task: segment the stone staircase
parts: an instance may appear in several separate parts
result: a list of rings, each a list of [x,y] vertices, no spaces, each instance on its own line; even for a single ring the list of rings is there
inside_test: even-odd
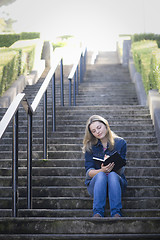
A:
[[[57,119],[56,123],[57,131],[53,133],[51,126],[51,101],[48,99],[48,160],[43,160],[42,131],[42,102],[35,115],[33,121],[33,195],[33,209],[27,211],[26,194],[26,127],[27,117],[22,108],[20,109],[19,120],[20,126],[19,139],[19,212],[17,218],[11,218],[11,196],[12,192],[11,185],[12,180],[11,177],[11,141],[12,133],[10,125],[0,144],[0,239],[8,240],[13,239],[33,240],[54,239],[77,239],[81,240],[98,239],[160,239],[160,152],[158,149],[157,141],[148,108],[138,105],[135,89],[133,84],[130,80],[128,70],[124,68],[118,63],[116,53],[113,52],[109,53],[100,53],[95,65],[88,64],[84,81],[79,87],[79,94],[77,98],[77,106],[68,107],[68,83],[67,76],[72,66],[65,66],[64,70],[65,80],[65,106],[61,107],[59,101],[60,89],[58,81],[56,88],[58,109],[56,109]],[[128,148],[127,157],[126,176],[128,180],[128,188],[122,202],[123,206],[123,218],[117,219],[110,218],[107,202],[105,219],[92,219],[92,201],[87,192],[84,182],[85,177],[84,160],[84,156],[81,150],[86,120],[93,114],[100,114],[108,120],[112,130],[126,139]],[[25,92],[30,102],[43,81],[43,76],[36,85],[26,87]],[[0,118],[4,115],[5,109],[1,109]],[[50,96],[50,87],[48,91],[48,96]]]

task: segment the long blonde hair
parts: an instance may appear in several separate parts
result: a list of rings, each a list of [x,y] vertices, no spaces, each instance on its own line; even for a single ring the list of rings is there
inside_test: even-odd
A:
[[[83,141],[83,146],[82,150],[84,154],[87,151],[91,151],[92,147],[92,145],[95,145],[98,141],[99,140],[95,137],[93,135],[90,130],[90,124],[96,121],[102,122],[106,127],[108,131],[107,132],[107,137],[109,145],[109,150],[113,150],[115,141],[114,142],[115,137],[118,137],[110,128],[107,120],[104,118],[98,115],[94,115],[90,117],[87,122],[86,125],[85,133]]]

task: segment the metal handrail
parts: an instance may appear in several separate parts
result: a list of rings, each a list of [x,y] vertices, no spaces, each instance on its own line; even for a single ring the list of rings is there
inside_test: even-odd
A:
[[[0,139],[1,139],[3,135],[11,121],[13,118],[13,131],[12,150],[12,213],[13,217],[16,217],[17,216],[18,194],[18,110],[19,106],[23,100],[25,96],[25,94],[23,93],[19,93],[15,98],[7,110],[0,122]]]
[[[53,132],[56,131],[56,110],[55,87],[55,72],[58,65],[60,62],[60,68],[61,90],[61,106],[64,106],[64,95],[63,72],[63,61],[62,56],[57,55],[54,60],[54,63],[52,67],[49,71],[46,77],[34,99],[30,105],[24,93],[18,94],[6,112],[4,116],[0,122],[0,140],[13,117],[13,138],[12,161],[12,200],[13,198],[12,205],[12,213],[13,217],[17,217],[18,201],[18,109],[21,102],[27,114],[28,121],[27,122],[27,205],[28,209],[32,209],[32,126],[33,116],[43,96],[44,99],[43,104],[43,156],[46,160],[48,156],[47,149],[47,89],[52,79],[52,124]],[[68,78],[70,81],[70,106],[71,104],[71,82],[73,77],[77,79],[77,83],[74,83],[74,104],[76,104],[76,94],[78,94],[78,67],[80,64],[80,82],[82,82],[84,74],[86,67],[86,49],[81,50],[76,61]]]
[[[56,55],[53,66],[52,66],[44,80],[44,81],[41,86],[33,101],[31,105],[28,103],[27,99],[24,99],[23,103],[22,103],[28,115],[28,135],[27,140],[28,138],[27,159],[27,203],[28,209],[32,209],[32,128],[33,114],[35,113],[38,106],[43,96],[43,158],[46,159],[48,158],[47,147],[47,89],[52,79],[52,123],[53,133],[56,129],[56,113],[55,108],[56,110],[55,91],[55,73],[56,69],[60,61],[60,67],[61,87],[61,105],[63,106],[64,104],[62,94],[63,96],[63,63],[62,56],[58,55]]]
[[[78,95],[79,83],[79,82],[82,83],[83,81],[84,74],[86,70],[86,59],[87,49],[85,48],[81,48],[77,55],[77,57],[74,64],[68,77],[69,83],[69,104],[71,107],[72,103],[72,79],[74,79],[73,88],[73,105],[76,106],[76,95]],[[80,68],[80,73],[78,72],[78,68]]]
[[[53,133],[56,129],[56,114],[55,107],[56,109],[55,92],[55,71],[60,62],[60,67],[61,89],[61,105],[64,106],[63,79],[63,61],[62,56],[56,55],[53,66],[49,71],[44,81],[34,99],[31,105],[29,103],[24,93],[19,93],[15,98],[8,109],[0,122],[0,139],[1,139],[8,126],[14,116],[13,123],[13,137],[12,162],[12,189],[13,187],[12,196],[12,213],[13,217],[17,217],[18,201],[18,109],[21,102],[27,114],[28,121],[27,122],[27,205],[28,209],[32,209],[32,126],[33,116],[43,96],[44,99],[43,108],[43,156],[46,160],[48,156],[47,151],[47,89],[52,79],[52,109],[53,121],[52,119],[53,127]]]

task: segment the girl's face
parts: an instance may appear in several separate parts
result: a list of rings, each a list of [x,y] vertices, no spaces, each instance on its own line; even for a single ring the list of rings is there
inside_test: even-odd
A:
[[[97,121],[96,121],[92,123],[91,122],[90,128],[89,126],[91,133],[92,133],[95,138],[96,136],[96,138],[101,140],[106,137],[107,131],[106,125],[101,122]]]

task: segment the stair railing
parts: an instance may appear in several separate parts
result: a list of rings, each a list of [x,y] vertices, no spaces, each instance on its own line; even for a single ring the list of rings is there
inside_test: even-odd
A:
[[[0,122],[0,139],[1,139],[8,126],[12,120],[13,118],[13,127],[12,146],[12,215],[13,217],[17,217],[18,201],[18,127],[18,110],[19,106],[23,100],[25,96],[25,94],[23,93],[19,93],[15,98],[7,110],[2,119]]]
[[[17,218],[18,206],[18,109],[21,102],[27,114],[27,173],[27,205],[28,209],[32,209],[32,134],[33,130],[32,128],[33,116],[37,109],[42,98],[43,98],[43,157],[46,160],[48,156],[47,149],[47,89],[52,79],[52,123],[53,133],[56,129],[56,109],[55,86],[55,72],[60,62],[60,67],[61,89],[61,105],[64,106],[63,79],[63,61],[61,56],[55,56],[54,63],[52,67],[49,71],[39,90],[34,99],[31,105],[29,103],[24,93],[19,93],[15,98],[7,110],[5,114],[0,122],[0,140],[13,117],[13,136],[12,159],[12,216]]]
[[[29,103],[24,93],[19,93],[15,98],[7,110],[5,114],[0,122],[0,140],[3,135],[11,121],[13,118],[13,128],[12,161],[12,216],[17,218],[18,206],[18,109],[21,102],[27,114],[27,205],[28,209],[32,209],[32,134],[33,130],[32,128],[33,116],[36,111],[39,104],[43,97],[43,158],[47,159],[48,155],[47,150],[47,88],[52,80],[52,128],[53,132],[56,131],[56,109],[55,86],[55,72],[60,62],[60,68],[61,90],[61,106],[64,106],[64,94],[63,71],[63,63],[62,56],[57,55],[54,60],[54,63],[43,82],[31,105]],[[86,68],[86,56],[87,50],[83,48],[80,52],[68,78],[70,83],[69,103],[71,106],[71,98],[72,78],[76,79],[76,83],[74,80],[74,105],[76,105],[76,96],[78,93],[78,80],[80,75],[80,80],[80,84],[83,80],[84,75]],[[80,64],[80,73],[78,75],[78,67]]]
[[[73,85],[73,104],[75,107],[76,105],[76,96],[78,95],[79,87],[79,82],[81,83],[83,82],[84,74],[86,70],[86,60],[87,50],[86,48],[82,48],[77,55],[77,57],[74,64],[68,77],[69,83],[69,106],[71,106],[72,104],[72,79],[74,80]],[[78,69],[78,68],[80,68],[80,73]]]
[[[62,107],[64,104],[63,97],[64,97],[63,90],[63,61],[61,56],[56,56],[55,60],[53,65],[49,71],[42,84],[33,101],[31,105],[28,103],[27,99],[23,99],[23,105],[28,115],[28,134],[27,139],[28,139],[27,160],[27,203],[28,209],[32,209],[32,126],[33,116],[39,104],[43,97],[43,158],[46,159],[48,158],[47,145],[47,89],[51,81],[52,81],[52,125],[53,133],[56,129],[56,108],[55,87],[55,72],[60,62],[60,67],[61,87],[61,103]]]

